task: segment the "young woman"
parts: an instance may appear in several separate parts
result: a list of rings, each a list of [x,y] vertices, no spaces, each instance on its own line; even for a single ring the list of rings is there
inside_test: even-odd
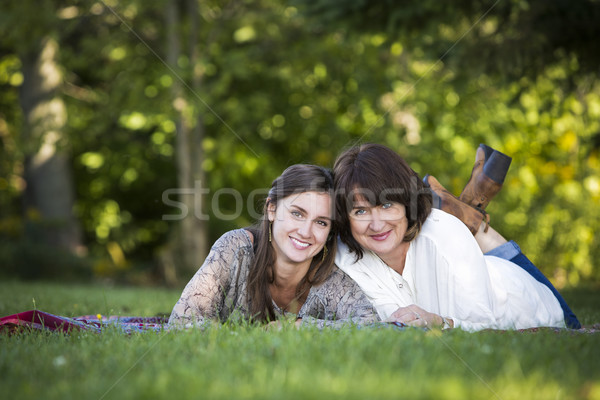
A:
[[[569,326],[577,327],[579,323],[566,304],[561,308],[560,296],[550,284],[541,282],[515,262],[527,260],[519,251],[513,262],[491,255],[484,255],[477,241],[485,247],[518,248],[507,242],[487,225],[486,213],[464,204],[468,218],[457,213],[464,220],[470,219],[473,233],[485,237],[476,240],[461,220],[441,210],[433,208],[431,191],[399,155],[383,145],[368,144],[349,149],[337,158],[334,169],[337,211],[341,226],[336,264],[357,282],[373,303],[382,319],[401,322],[416,326],[449,328],[456,327],[472,331],[489,328],[502,329],[517,329],[543,326],[564,327],[566,319]],[[428,181],[441,206],[460,201],[444,191],[434,178],[429,177]]]
[[[377,313],[357,284],[333,264],[336,250],[336,233],[332,216],[333,204],[332,196],[333,180],[330,172],[321,167],[310,165],[295,165],[288,168],[273,183],[266,200],[263,219],[254,228],[233,230],[224,234],[213,246],[204,263],[186,286],[169,319],[169,324],[178,327],[201,326],[210,321],[224,321],[235,315],[254,321],[267,323],[277,321],[282,315],[297,318],[296,324],[310,324],[321,326],[337,326],[350,323],[362,324],[378,321]]]

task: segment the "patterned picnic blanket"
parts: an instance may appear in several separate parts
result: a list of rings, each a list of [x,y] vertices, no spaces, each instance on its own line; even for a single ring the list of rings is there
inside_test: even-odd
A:
[[[23,329],[58,331],[67,333],[73,330],[84,330],[100,333],[103,329],[115,327],[127,334],[145,331],[154,331],[159,332],[167,329],[168,316],[144,317],[105,316],[99,315],[88,315],[70,318],[56,315],[37,310],[32,310],[0,318],[0,333],[13,333]],[[600,324],[593,324],[580,329],[554,328],[534,328],[518,330],[522,332],[554,331],[558,332],[567,331],[575,333],[600,333]],[[372,324],[372,327],[388,325],[387,323]],[[400,325],[397,329],[404,329]]]
[[[83,330],[96,332],[100,332],[104,329],[111,327],[115,327],[122,330],[126,334],[151,330],[159,332],[166,328],[168,320],[168,316],[151,317],[132,317],[116,316],[88,315],[70,318],[56,315],[37,310],[32,310],[0,318],[0,332],[7,332],[12,333],[24,328],[28,328],[38,330],[61,331],[67,333],[73,330]]]

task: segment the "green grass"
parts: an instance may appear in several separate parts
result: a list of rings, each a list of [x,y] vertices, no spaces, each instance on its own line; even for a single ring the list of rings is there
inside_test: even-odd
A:
[[[469,333],[454,331],[446,333],[372,328],[318,331],[313,329],[271,331],[244,325],[225,325],[202,331],[194,330],[164,333],[149,332],[125,336],[117,331],[107,331],[101,334],[77,332],[70,335],[41,332],[20,333],[12,336],[0,335],[0,385],[4,398],[95,399],[162,398],[269,399],[310,399],[314,398],[367,399],[423,398],[428,399],[600,399],[600,334],[489,332]],[[180,290],[148,289],[36,283],[4,282],[0,284],[0,316],[35,308],[52,313],[69,316],[101,313],[105,314],[149,316],[169,312],[179,295]],[[566,298],[585,324],[599,323],[600,295],[596,289],[565,291]]]

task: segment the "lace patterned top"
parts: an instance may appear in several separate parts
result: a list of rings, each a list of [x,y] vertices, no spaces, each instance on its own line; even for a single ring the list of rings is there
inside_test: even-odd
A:
[[[226,233],[216,241],[204,263],[186,286],[180,298],[174,307],[169,320],[169,325],[177,327],[185,327],[200,326],[211,321],[224,321],[237,314],[242,317],[248,317],[247,282],[249,269],[254,256],[253,244],[246,229],[237,229]],[[305,302],[296,317],[302,318],[302,324],[337,327],[351,323],[362,324],[377,322],[379,318],[374,308],[357,284],[345,273],[335,266],[329,278],[321,284],[311,288]],[[277,316],[287,314],[273,302],[274,309]]]

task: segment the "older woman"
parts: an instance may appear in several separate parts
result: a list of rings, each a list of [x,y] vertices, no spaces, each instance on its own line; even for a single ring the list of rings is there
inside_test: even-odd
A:
[[[349,149],[339,156],[334,167],[337,211],[341,226],[336,264],[356,281],[374,304],[381,318],[417,326],[449,328],[456,327],[472,331],[489,328],[504,329],[516,329],[542,326],[565,327],[565,314],[559,301],[550,288],[515,263],[492,255],[484,255],[469,229],[457,218],[432,206],[431,191],[399,155],[383,145],[366,144]],[[497,235],[494,230],[487,229],[485,218],[479,218],[480,230],[472,228],[474,234]]]
[[[224,321],[235,315],[257,322],[276,322],[280,317],[289,316],[297,319],[297,325],[338,326],[350,323],[367,323],[377,321],[378,317],[370,302],[354,281],[333,264],[336,250],[336,233],[333,229],[331,192],[333,188],[333,180],[329,170],[313,165],[294,165],[285,170],[273,183],[264,207],[264,217],[256,227],[227,232],[215,243],[204,263],[186,286],[169,319],[169,324],[176,327],[201,326],[212,321]]]

